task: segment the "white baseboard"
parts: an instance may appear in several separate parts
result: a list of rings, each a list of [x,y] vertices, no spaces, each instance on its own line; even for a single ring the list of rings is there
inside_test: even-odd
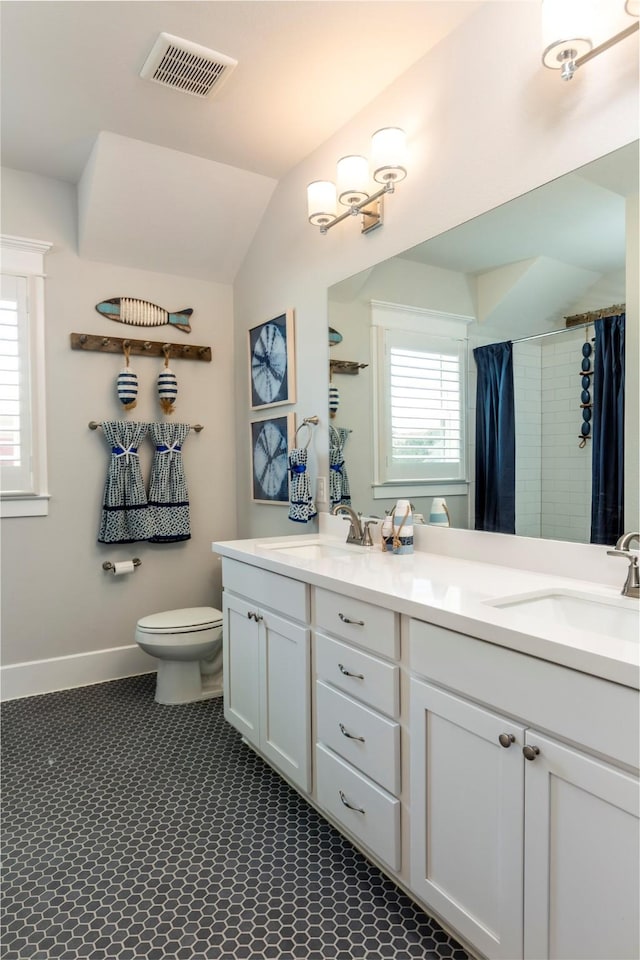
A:
[[[92,652],[2,666],[0,670],[0,700],[9,700],[117,679],[152,672],[156,670],[156,661],[134,644]]]

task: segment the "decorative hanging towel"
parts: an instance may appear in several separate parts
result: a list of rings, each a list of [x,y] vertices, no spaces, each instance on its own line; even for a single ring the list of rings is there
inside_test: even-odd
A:
[[[317,510],[311,494],[311,484],[307,468],[308,452],[305,446],[301,448],[293,448],[289,453],[290,487],[289,494],[290,502],[288,518],[296,522],[307,523],[317,515]]]
[[[150,542],[167,543],[187,540],[191,537],[188,493],[182,456],[182,445],[191,428],[188,424],[179,424],[166,423],[153,423],[149,425],[151,435],[155,448],[151,470],[149,490],[149,510],[151,521]]]
[[[125,366],[120,372],[117,378],[117,396],[126,411],[135,408],[137,402],[138,388],[138,379],[136,373],[130,369],[130,355],[131,347],[130,346],[123,346],[123,350],[125,357]]]
[[[165,356],[164,367],[158,376],[157,384],[159,400],[162,411],[167,415],[173,413],[178,390],[177,377],[169,367],[169,350],[165,350]]]
[[[342,469],[342,480],[341,503],[347,505],[351,505],[350,484],[345,461],[344,460],[344,449],[351,433],[350,429],[343,427],[338,427],[337,432],[339,437],[342,453],[343,460]]]
[[[330,442],[329,457],[330,473],[329,477],[330,499],[330,505],[333,509],[337,504],[351,505],[350,490],[344,459],[344,446],[350,433],[347,428],[336,428],[330,427]]]
[[[102,425],[105,439],[111,449],[111,453],[104,490],[102,511],[98,537],[99,543],[130,543],[149,539],[151,530],[147,499],[141,472],[138,449],[147,434],[148,424],[129,421],[104,421]]]

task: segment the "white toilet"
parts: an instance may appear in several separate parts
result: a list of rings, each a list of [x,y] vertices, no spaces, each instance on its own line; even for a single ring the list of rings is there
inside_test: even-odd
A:
[[[163,704],[175,704],[186,703],[221,695],[222,690],[222,614],[220,610],[210,607],[194,607],[156,613],[139,619],[136,627],[135,638],[142,650],[158,660],[155,700]]]

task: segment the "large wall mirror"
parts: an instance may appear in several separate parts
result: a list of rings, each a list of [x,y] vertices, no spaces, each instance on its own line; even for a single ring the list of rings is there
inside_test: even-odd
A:
[[[627,221],[633,215],[637,225],[638,183],[638,141],[333,286],[329,291],[330,356],[332,397],[331,436],[340,442],[352,505],[364,513],[381,517],[401,496],[412,500],[416,512],[428,518],[433,497],[445,497],[452,526],[475,528],[475,444],[477,365],[474,348],[505,341],[512,343],[516,449],[516,534],[582,542],[591,541],[592,451],[589,423],[591,390],[585,394],[584,359],[592,368],[595,327],[590,322],[596,312],[625,304],[629,280],[637,285],[638,265],[628,257]],[[391,355],[401,362],[405,345],[408,355],[438,370],[439,388],[452,399],[440,425],[392,454],[388,386],[395,375]],[[627,337],[625,389],[627,411],[638,407],[637,335]],[[637,447],[625,460],[626,490],[638,489]],[[426,484],[420,474],[419,461],[435,457],[441,465]],[[587,314],[589,325],[567,326],[566,317]],[[418,408],[408,376],[404,406]],[[624,519],[637,522],[637,502]]]

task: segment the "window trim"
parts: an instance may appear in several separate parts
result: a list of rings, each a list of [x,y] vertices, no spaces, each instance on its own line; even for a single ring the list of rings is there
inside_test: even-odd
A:
[[[8,493],[0,492],[0,518],[47,516],[49,499],[47,469],[45,356],[44,256],[52,247],[50,242],[6,235],[0,237],[0,273],[27,278],[27,286],[29,329],[29,386],[31,398],[31,444],[33,459],[33,490]]]
[[[396,495],[403,496],[410,487],[412,496],[431,494],[442,495],[468,492],[468,444],[466,436],[467,426],[467,358],[468,324],[474,321],[473,317],[378,301],[371,301],[371,346],[373,365],[372,383],[375,401],[373,405],[374,473],[373,487],[375,500]],[[388,332],[424,333],[431,338],[459,342],[460,348],[462,405],[461,422],[462,435],[460,476],[454,477],[435,477],[424,479],[406,478],[405,480],[387,479],[385,465],[387,453],[385,442],[387,417],[385,395],[385,338]]]

